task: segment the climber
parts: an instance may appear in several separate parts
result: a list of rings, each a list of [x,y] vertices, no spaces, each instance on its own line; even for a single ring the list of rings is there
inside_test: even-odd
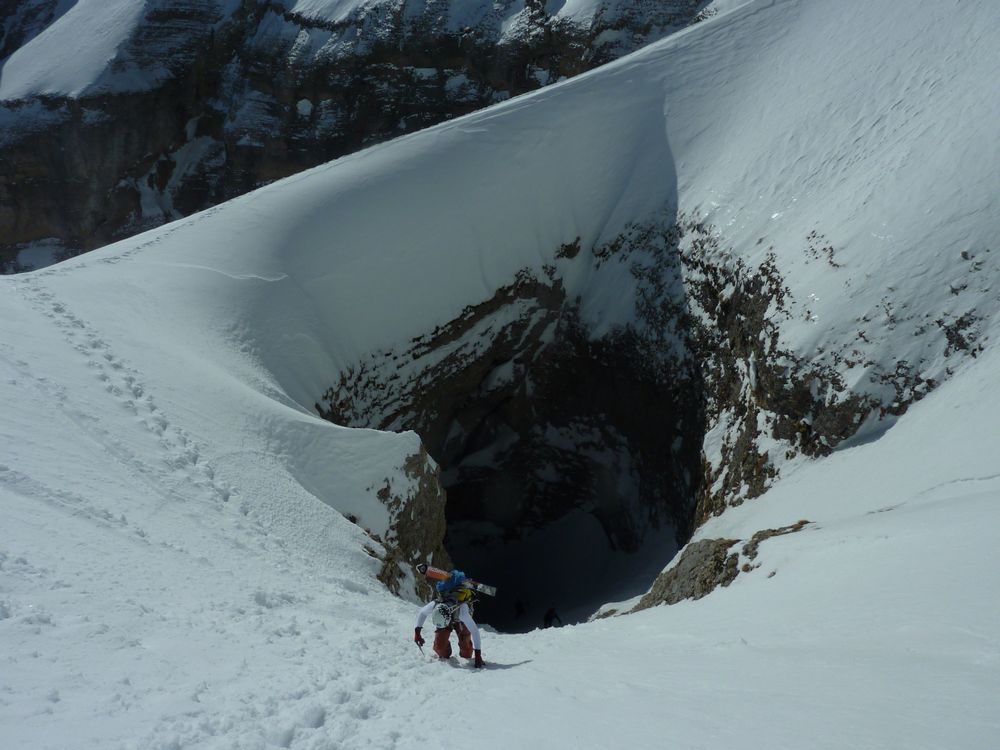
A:
[[[462,571],[454,570],[448,579],[437,583],[435,597],[419,611],[414,632],[414,642],[422,647],[425,642],[420,630],[429,615],[435,627],[434,652],[440,659],[448,659],[452,653],[450,638],[453,629],[458,635],[459,654],[465,659],[474,658],[474,666],[481,669],[484,665],[481,653],[481,643],[479,630],[473,618],[470,606],[472,602],[472,590],[462,585],[466,577]]]
[[[563,622],[556,612],[555,607],[550,607],[545,614],[543,620],[543,628],[549,628],[554,625],[554,621],[558,620],[561,627]]]

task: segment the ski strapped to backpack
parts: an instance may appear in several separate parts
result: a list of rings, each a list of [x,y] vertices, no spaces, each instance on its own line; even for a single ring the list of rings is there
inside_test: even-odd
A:
[[[451,572],[423,563],[416,565],[416,570],[427,578],[432,580],[443,581],[448,580],[451,576]],[[468,588],[483,594],[491,596],[496,596],[496,587],[488,585],[466,578],[460,586]]]

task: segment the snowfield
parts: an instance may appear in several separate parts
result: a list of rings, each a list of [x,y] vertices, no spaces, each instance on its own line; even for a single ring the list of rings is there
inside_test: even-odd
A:
[[[136,73],[119,70],[112,72],[110,68],[120,49],[141,22],[145,6],[132,0],[78,0],[74,3],[61,2],[53,23],[10,56],[5,62],[0,73],[0,100],[17,100],[40,94],[78,96],[93,86],[103,86],[118,91],[148,86],[148,80],[137,80]]]
[[[744,5],[590,74],[311,170],[180,222],[32,274],[0,278],[0,746],[19,749],[338,748],[870,748],[990,750],[1000,746],[1000,586],[995,530],[1000,526],[1000,320],[1000,165],[995,126],[1000,120],[1000,6],[996,2],[761,0]],[[853,336],[861,316],[877,313],[890,291],[919,320],[976,314],[979,351],[959,360],[929,349],[908,325],[875,324],[864,356],[919,361],[940,386],[898,419],[873,423],[828,458],[790,461],[772,490],[707,522],[694,537],[748,539],[759,530],[809,521],[802,531],[762,542],[752,570],[700,600],[529,634],[483,633],[484,671],[432,660],[411,643],[416,602],[384,589],[365,529],[384,535],[392,514],[375,496],[381,485],[406,490],[404,462],[420,448],[418,435],[341,428],[317,418],[312,405],[340,367],[434,327],[487,296],[520,269],[558,263],[597,328],[621,315],[612,279],[552,256],[563,242],[599,243],[665,208],[711,221],[734,250],[756,263],[772,245],[795,297],[809,305],[782,332],[802,355]],[[813,230],[829,239],[835,265],[802,252]],[[331,13],[345,3],[299,2]]]

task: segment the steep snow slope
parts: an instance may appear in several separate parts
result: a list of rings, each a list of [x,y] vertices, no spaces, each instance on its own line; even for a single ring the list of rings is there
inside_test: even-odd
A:
[[[1000,723],[993,708],[1000,648],[995,631],[1000,589],[990,528],[996,523],[995,400],[990,398],[999,361],[994,352],[920,404],[881,441],[800,470],[785,491],[759,500],[724,528],[731,535],[804,515],[815,523],[806,532],[766,542],[758,560],[774,577],[748,576],[702,600],[586,625],[519,636],[485,635],[486,674],[428,662],[408,642],[413,608],[385,595],[350,553],[303,560],[297,537],[277,537],[266,515],[246,518],[183,487],[169,499],[110,464],[104,449],[69,444],[58,431],[66,422],[40,420],[27,383],[19,391],[38,442],[23,449],[38,460],[7,466],[4,477],[3,634],[9,647],[0,695],[0,713],[9,747],[455,747],[455,723],[434,718],[468,705],[477,744],[488,749],[542,743],[556,747],[604,747],[624,741],[640,746],[708,747],[728,742],[778,747],[990,748],[1000,737]],[[72,490],[59,492],[60,466],[73,468]],[[329,541],[350,547],[341,526]],[[46,456],[44,444],[59,443],[59,455]],[[942,459],[940,439],[953,447]],[[115,427],[128,430],[124,412]],[[161,465],[151,449],[149,466]],[[180,469],[177,486],[191,473]]]
[[[716,26],[717,44],[732,34],[734,53],[742,51],[739,64],[708,66],[697,52],[712,53],[701,34],[688,52],[679,44],[666,54],[674,71],[667,81],[666,132],[678,161],[678,190],[685,205],[700,208],[738,249],[764,237],[777,249],[800,294],[816,290],[822,298],[812,306],[822,326],[803,320],[797,333],[804,343],[830,331],[838,310],[869,311],[889,286],[898,282],[901,299],[934,295],[961,274],[959,252],[987,250],[995,245],[997,181],[992,173],[998,154],[991,127],[1000,115],[1000,102],[987,83],[998,70],[996,8],[988,4],[905,4],[906,21],[876,5],[805,3],[788,6],[776,2],[784,23],[762,46],[743,33],[750,26],[771,19],[766,7],[742,23]],[[810,264],[801,250],[804,237],[813,229],[825,234],[852,278],[844,281],[823,264]],[[860,280],[882,277],[882,282],[862,284]]]
[[[912,2],[905,15],[863,3],[812,2],[758,2],[588,76],[322,167],[171,226],[37,274],[0,280],[0,388],[4,409],[0,427],[0,638],[7,645],[0,686],[0,725],[12,747],[449,747],[473,741],[482,747],[714,746],[988,748],[1000,741],[997,619],[1000,595],[992,533],[997,520],[996,293],[998,159],[989,124],[997,121],[998,97],[985,84],[997,64],[999,13],[994,4]],[[631,316],[618,291],[626,271],[554,257],[567,241],[595,247],[634,222],[666,213],[704,214],[736,252],[752,260],[772,246],[801,310],[781,326],[788,345],[810,357],[824,341],[839,347],[887,296],[913,306],[912,326],[878,318],[865,328],[864,354],[876,361],[909,358],[943,384],[894,423],[880,422],[827,459],[790,462],[771,491],[708,522],[698,536],[747,539],[760,529],[810,520],[802,532],[763,542],[755,570],[701,600],[555,631],[485,636],[486,674],[424,661],[409,642],[414,606],[387,595],[364,548],[380,546],[330,507],[385,535],[392,515],[376,496],[385,479],[404,496],[415,483],[402,467],[418,448],[418,437],[338,428],[311,415],[312,404],[339,368],[443,324],[524,269],[555,265],[595,331]],[[977,357],[957,361],[912,333],[926,315],[960,317],[974,309],[979,333]],[[813,229],[830,238],[835,266],[807,252]],[[456,707],[469,706],[468,728],[456,727]]]
[[[24,32],[20,25],[26,17],[43,17],[51,13],[48,25],[11,52],[0,68],[0,101],[14,101],[39,96],[64,96],[75,98],[86,95],[111,94],[150,89],[172,76],[169,57],[177,52],[176,41],[169,37],[177,28],[162,30],[156,39],[139,40],[143,24],[155,22],[190,9],[193,4],[174,0],[139,2],[135,0],[77,0],[73,2],[41,2],[30,0],[16,13],[11,12],[8,32]],[[235,0],[212,0],[199,10],[220,19],[231,15],[239,5]],[[137,54],[136,46],[144,42],[149,46]]]
[[[79,95],[98,78],[140,20],[143,6],[130,0],[105,1],[84,0],[74,5],[52,25],[16,52],[5,62],[0,80],[0,99],[17,99],[38,93]]]

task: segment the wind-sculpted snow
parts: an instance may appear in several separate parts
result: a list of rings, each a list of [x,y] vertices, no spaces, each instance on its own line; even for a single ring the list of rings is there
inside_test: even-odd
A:
[[[458,725],[478,747],[993,747],[999,744],[1000,579],[994,571],[1000,470],[996,458],[998,257],[1000,173],[992,131],[1000,103],[983,76],[997,65],[1000,8],[993,2],[884,4],[777,0],[749,4],[593,73],[314,169],[193,217],[34,274],[0,279],[0,643],[0,734],[6,747],[446,747],[455,743],[457,706],[473,717]],[[413,646],[413,556],[432,556],[398,521],[435,507],[434,474],[419,435],[344,427],[320,419],[313,405],[344,374],[415,351],[400,377],[447,358],[419,347],[441,340],[455,344],[518,317],[464,319],[520,277],[557,287],[594,346],[626,328],[659,348],[645,362],[657,372],[670,360],[704,368],[704,440],[695,451],[716,498],[691,539],[723,568],[718,578],[699,565],[685,583],[729,582],[699,598],[585,624],[518,634],[484,633],[485,671],[433,661]],[[600,529],[568,515],[561,546],[536,544],[557,560],[570,543],[602,555]],[[552,590],[524,584],[500,589],[502,607]],[[640,603],[630,580],[608,593],[620,612]],[[379,414],[394,415],[394,404],[363,393]],[[559,587],[584,589],[609,583],[585,578]],[[680,284],[662,285],[663,261]],[[672,444],[674,424],[654,424]]]

